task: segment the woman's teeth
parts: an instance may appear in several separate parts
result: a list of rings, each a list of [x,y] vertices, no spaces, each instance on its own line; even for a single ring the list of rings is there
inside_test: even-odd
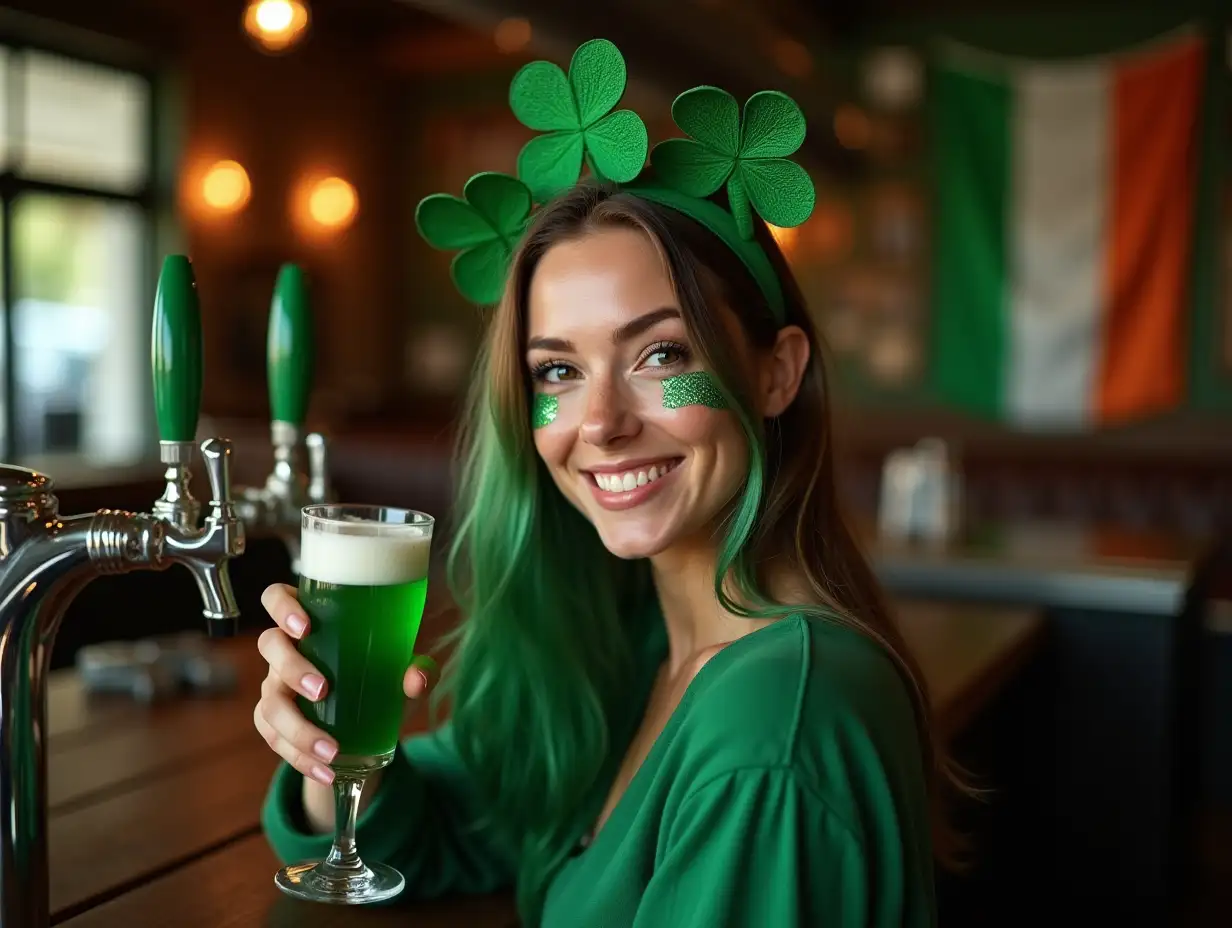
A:
[[[667,461],[643,470],[629,471],[622,474],[615,474],[597,473],[593,474],[594,480],[599,488],[608,492],[626,492],[655,481],[672,470],[678,462],[674,461]]]

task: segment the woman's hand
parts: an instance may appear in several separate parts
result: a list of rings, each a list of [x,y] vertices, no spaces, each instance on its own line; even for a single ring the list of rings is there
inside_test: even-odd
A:
[[[262,604],[277,626],[263,631],[258,642],[258,650],[270,666],[261,688],[261,698],[254,709],[254,725],[272,749],[298,771],[324,785],[332,784],[333,774],[328,765],[338,751],[337,743],[326,733],[310,723],[298,709],[294,698],[297,693],[313,701],[325,698],[326,680],[298,650],[295,643],[309,633],[309,618],[297,601],[295,588],[285,584],[272,584],[262,593]],[[429,691],[436,666],[429,657],[416,657],[404,676],[403,687],[408,699],[417,700]]]

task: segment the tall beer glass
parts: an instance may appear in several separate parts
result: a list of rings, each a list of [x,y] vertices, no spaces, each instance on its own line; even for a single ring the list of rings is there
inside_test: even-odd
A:
[[[351,904],[378,902],[399,894],[405,884],[402,874],[386,864],[362,861],[356,848],[355,827],[359,800],[366,777],[389,764],[397,750],[404,707],[403,678],[409,666],[426,599],[428,565],[434,518],[420,512],[379,506],[326,504],[305,507],[302,512],[299,600],[310,619],[310,630],[298,648],[327,680],[326,697],[315,703],[299,697],[298,702],[305,717],[335,738],[339,750],[332,763],[336,808],[334,841],[326,860],[283,867],[274,880],[286,894],[311,901]]]

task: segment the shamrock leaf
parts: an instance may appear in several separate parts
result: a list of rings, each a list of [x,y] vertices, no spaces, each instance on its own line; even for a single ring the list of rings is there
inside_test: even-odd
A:
[[[460,250],[451,265],[451,275],[460,292],[469,300],[480,305],[492,305],[500,299],[510,258],[528,220],[532,203],[530,192],[522,182],[508,175],[484,171],[471,177],[464,186],[462,198],[446,194],[434,194],[424,198],[416,209],[416,223],[422,237],[435,247],[444,250]]]
[[[598,38],[581,45],[573,55],[567,76],[559,66],[547,61],[530,62],[519,70],[510,84],[510,104],[516,118],[529,128],[546,133],[533,139],[524,146],[518,157],[518,175],[531,190],[537,202],[544,202],[578,181],[584,161],[596,178],[624,182],[636,177],[646,162],[649,135],[641,118],[628,109],[611,112],[624,93],[627,74],[624,60],[614,43]]]
[[[729,204],[741,237],[751,240],[753,229],[750,205],[767,222],[784,228],[802,224],[812,212],[816,193],[805,169],[786,158],[799,149],[805,135],[805,119],[796,102],[778,91],[764,91],[753,95],[745,104],[742,125],[738,103],[727,91],[704,85],[682,93],[672,104],[673,120],[691,138],[666,140],[656,145],[651,157],[654,173],[665,183],[690,196],[708,197],[726,183]]]

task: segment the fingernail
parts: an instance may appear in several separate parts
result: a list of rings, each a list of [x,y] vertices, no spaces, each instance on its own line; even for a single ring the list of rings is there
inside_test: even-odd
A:
[[[421,677],[423,690],[425,693],[429,686],[429,680],[425,671],[417,667],[413,670]]]
[[[321,783],[328,785],[332,783],[334,776],[332,772],[327,768],[315,764],[312,770],[312,776]]]
[[[312,700],[318,699],[325,682],[321,676],[309,673],[305,675],[301,681],[301,685],[305,694]]]
[[[328,762],[332,761],[337,752],[336,747],[326,740],[322,739],[315,742],[313,748],[313,752],[324,761]]]
[[[307,626],[306,621],[301,616],[295,615],[287,616],[286,623],[289,630],[294,637],[301,638]]]

